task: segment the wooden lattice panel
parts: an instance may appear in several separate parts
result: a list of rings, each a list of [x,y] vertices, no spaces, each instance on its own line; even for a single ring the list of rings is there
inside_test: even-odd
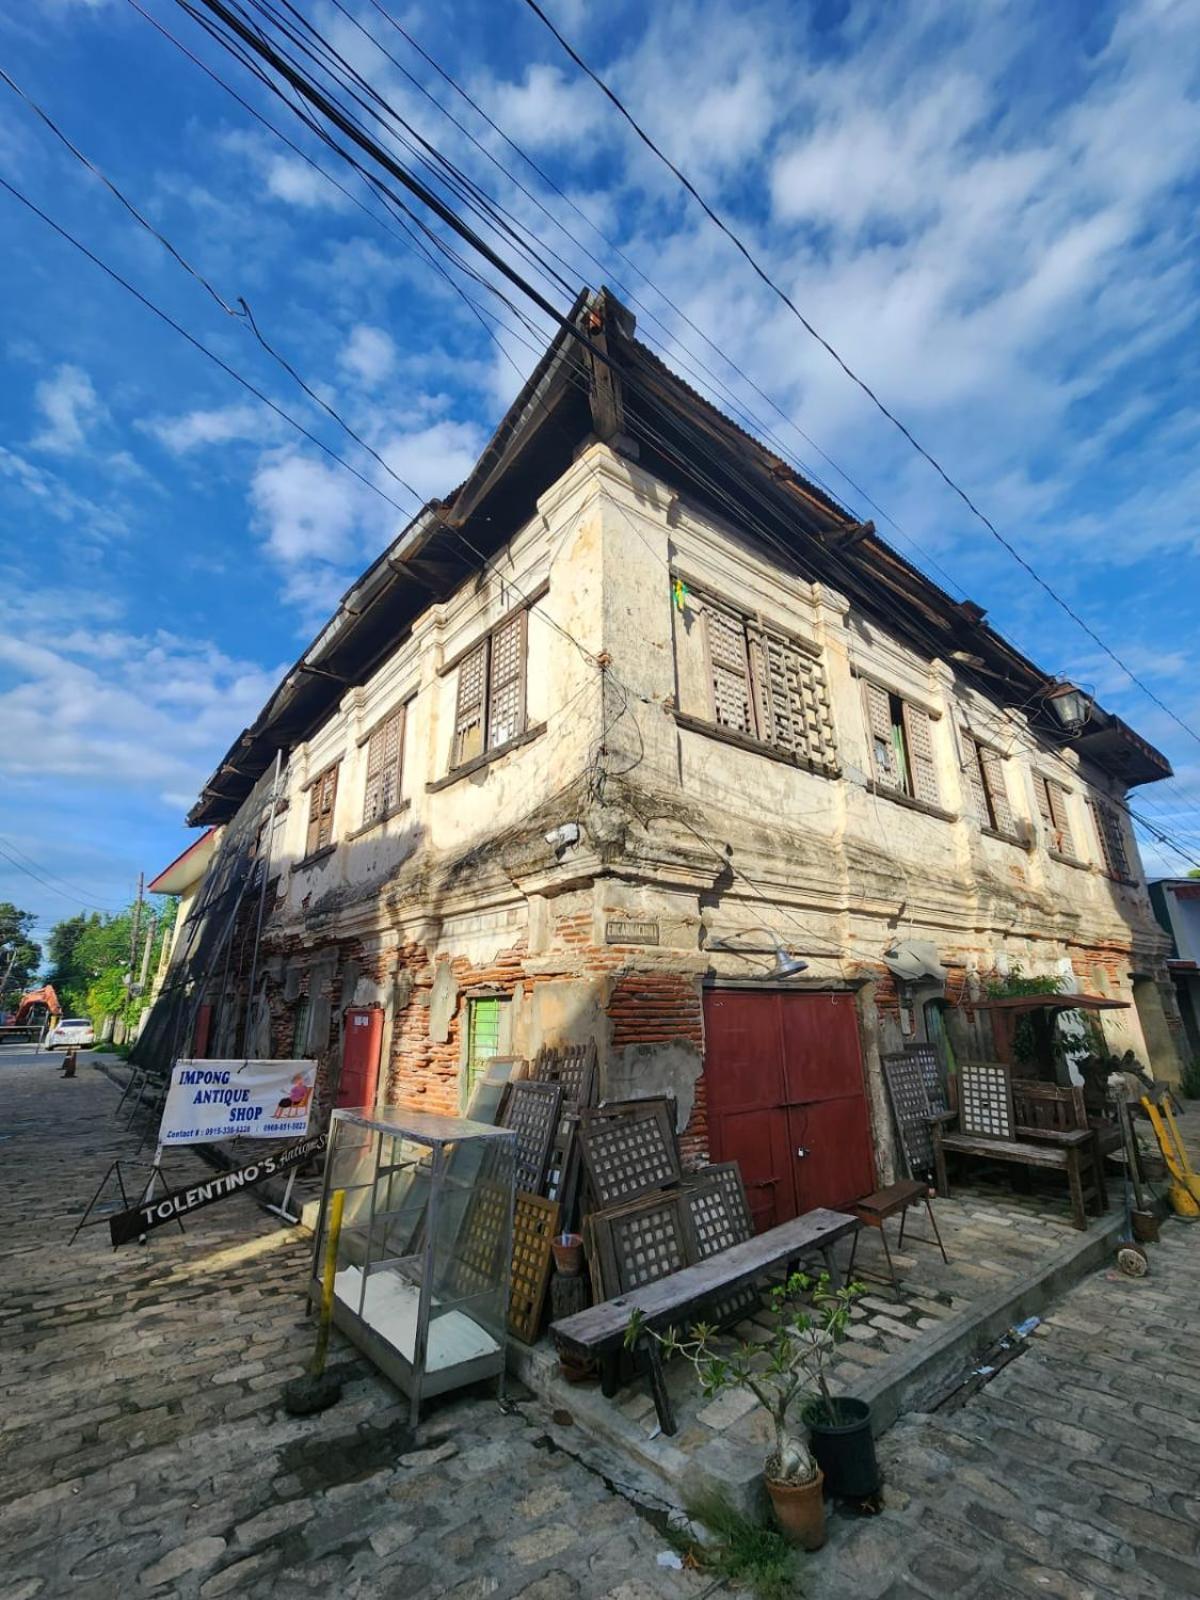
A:
[[[464,1214],[455,1246],[450,1276],[452,1292],[462,1295],[481,1293],[496,1282],[499,1257],[507,1232],[508,1190],[495,1182],[480,1181],[475,1185]]]
[[[564,1111],[577,1111],[591,1105],[595,1096],[597,1060],[596,1045],[590,1043],[553,1047],[544,1045],[536,1057],[532,1074],[533,1079],[562,1085]]]
[[[931,1111],[936,1114],[949,1109],[939,1056],[934,1045],[927,1043],[906,1045],[904,1055],[916,1063],[925,1086]]]
[[[533,1343],[537,1339],[552,1262],[551,1243],[558,1229],[559,1206],[533,1194],[517,1193],[514,1213],[512,1268],[508,1322],[511,1331],[526,1343]]]
[[[516,1185],[518,1190],[534,1195],[541,1194],[551,1147],[559,1124],[562,1095],[562,1085],[523,1080],[512,1085],[509,1098],[503,1112],[503,1125],[516,1132]]]
[[[882,1065],[895,1120],[904,1151],[911,1178],[926,1177],[933,1170],[934,1156],[930,1119],[932,1112],[924,1073],[920,1062],[907,1052],[882,1056]]]
[[[753,1229],[737,1163],[731,1162],[706,1169],[684,1180],[683,1189],[689,1209],[698,1257],[704,1260],[752,1237]]]
[[[678,1183],[681,1174],[674,1129],[673,1103],[665,1099],[626,1102],[582,1113],[580,1134],[583,1158],[598,1206],[603,1210],[620,1205],[654,1189]]]
[[[600,1259],[604,1293],[609,1298],[657,1280],[694,1263],[697,1257],[686,1197],[680,1189],[646,1198],[635,1204],[593,1214],[591,1219],[594,1240]]]
[[[967,1062],[959,1064],[959,1125],[963,1133],[1000,1139],[1015,1138],[1015,1120],[1008,1068],[1003,1063]]]

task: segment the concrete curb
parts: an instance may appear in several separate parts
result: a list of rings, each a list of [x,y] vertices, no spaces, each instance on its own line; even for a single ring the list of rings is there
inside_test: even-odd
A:
[[[931,1337],[897,1353],[851,1391],[853,1396],[870,1404],[877,1438],[895,1423],[901,1414],[921,1411],[938,1392],[1014,1325],[1040,1313],[1082,1279],[1111,1261],[1126,1223],[1122,1212],[1099,1219],[1085,1232],[1067,1243],[1042,1264],[1018,1280],[1000,1286],[949,1321]]]

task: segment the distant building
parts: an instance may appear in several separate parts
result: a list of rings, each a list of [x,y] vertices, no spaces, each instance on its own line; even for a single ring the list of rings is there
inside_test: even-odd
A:
[[[1172,940],[1172,953],[1167,963],[1173,984],[1191,1058],[1200,1063],[1200,879],[1163,878],[1149,883],[1150,898],[1157,918]]]
[[[1129,1006],[1096,1014],[1110,1044],[1177,1078],[1180,1017],[1124,801],[1129,789],[1170,775],[1165,757],[1096,703],[1065,725],[1053,679],[988,627],[982,608],[949,595],[680,380],[634,337],[632,317],[603,292],[584,296],[552,343],[463,486],[425,508],[367,570],[207,783],[188,821],[223,833],[144,1042],[148,1054],[318,1056],[322,1104],[371,1101],[460,1113],[482,1062],[495,1053],[532,1056],[542,1043],[596,1041],[604,1094],[673,1093],[689,1159],[739,1159],[760,1222],[863,1194],[894,1167],[879,1056],[913,1039],[990,1054],[990,1024],[971,1003],[1014,967]],[[924,967],[897,976],[897,946]],[[277,758],[283,778],[272,824],[270,793]]]

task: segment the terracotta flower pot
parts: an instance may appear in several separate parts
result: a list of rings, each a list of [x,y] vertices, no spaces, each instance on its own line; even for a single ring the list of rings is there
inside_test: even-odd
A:
[[[583,1263],[583,1243],[581,1234],[570,1233],[558,1236],[552,1240],[552,1250],[556,1267],[559,1273],[565,1276],[575,1276],[580,1273]]]
[[[809,1482],[798,1484],[776,1481],[767,1476],[765,1481],[780,1529],[789,1542],[809,1551],[820,1549],[826,1541],[825,1509],[823,1495],[824,1476],[818,1468],[815,1477]]]

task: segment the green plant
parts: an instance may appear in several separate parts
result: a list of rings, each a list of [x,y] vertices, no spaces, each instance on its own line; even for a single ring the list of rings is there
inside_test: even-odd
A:
[[[1181,1088],[1184,1095],[1190,1099],[1200,1099],[1200,1058],[1193,1057],[1183,1064],[1181,1079]]]
[[[722,1499],[714,1496],[688,1505],[688,1514],[693,1522],[700,1523],[715,1537],[701,1544],[682,1539],[673,1540],[693,1564],[738,1587],[748,1588],[761,1600],[783,1600],[798,1593],[794,1547],[777,1531],[750,1520]]]
[[[1013,1055],[1020,1064],[1038,1063],[1046,1052],[1056,1066],[1067,1054],[1079,1050],[1079,1039],[1066,1037],[1058,1026],[1059,1020],[1078,1019],[1081,1014],[1076,1010],[1066,1010],[1050,1016],[1034,1011],[1020,1016],[1013,1030],[1012,1041]],[[1058,995],[1063,992],[1064,979],[1058,976],[1028,976],[1015,964],[1006,976],[988,983],[987,994],[991,999]]]
[[[828,1271],[815,1277],[796,1272],[767,1296],[772,1336],[763,1344],[739,1343],[727,1354],[719,1353],[716,1330],[704,1323],[695,1324],[683,1339],[673,1327],[662,1334],[647,1326],[641,1312],[634,1310],[625,1334],[625,1347],[632,1349],[644,1336],[656,1340],[667,1355],[679,1355],[693,1367],[705,1399],[712,1399],[728,1389],[741,1389],[753,1395],[769,1414],[774,1428],[774,1447],[766,1462],[767,1476],[777,1482],[798,1484],[812,1481],[817,1470],[807,1444],[789,1428],[796,1409],[818,1404],[830,1424],[838,1421],[837,1402],[828,1385],[828,1370],[835,1348],[843,1336],[853,1302],[865,1289],[859,1282],[833,1290]]]

